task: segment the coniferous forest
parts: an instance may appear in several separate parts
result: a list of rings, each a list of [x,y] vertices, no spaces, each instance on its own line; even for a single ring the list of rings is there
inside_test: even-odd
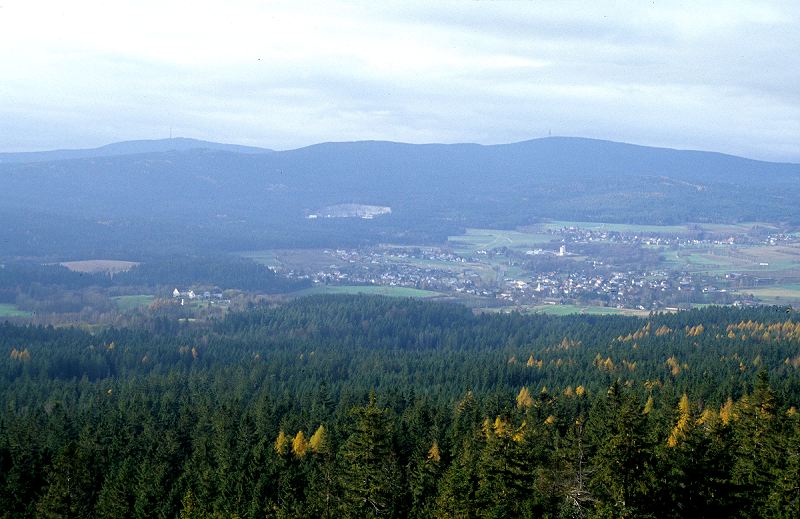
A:
[[[134,328],[79,329],[0,324],[0,517],[476,517],[800,517],[800,315],[783,307],[733,308],[716,307],[640,318],[613,316],[476,315],[460,305],[353,296],[305,298],[279,305],[254,307],[211,322],[182,322],[157,317]]]

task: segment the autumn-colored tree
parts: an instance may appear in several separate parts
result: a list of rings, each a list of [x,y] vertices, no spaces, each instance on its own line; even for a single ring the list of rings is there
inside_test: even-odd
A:
[[[533,403],[533,399],[530,394],[528,388],[523,386],[517,396],[516,401],[518,409],[523,409],[532,407]]]
[[[289,440],[287,436],[281,429],[274,443],[274,448],[275,452],[279,455],[284,455],[288,452],[289,446]]]
[[[292,441],[291,450],[295,457],[300,458],[304,457],[309,447],[308,443],[302,430],[298,431]]]
[[[678,443],[686,439],[693,424],[688,396],[684,393],[679,401],[677,409],[677,419],[668,439],[667,444],[670,447],[676,447]]]
[[[330,451],[330,447],[328,444],[327,432],[324,425],[320,425],[309,440],[309,446],[312,451],[317,454],[325,454]]]

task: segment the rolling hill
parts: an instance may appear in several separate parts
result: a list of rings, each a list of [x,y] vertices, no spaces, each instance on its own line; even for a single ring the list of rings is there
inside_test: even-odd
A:
[[[125,155],[160,152],[195,150],[207,149],[240,153],[268,153],[272,151],[268,149],[230,144],[225,144],[186,138],[172,138],[156,140],[137,140],[114,143],[97,148],[85,149],[72,149],[32,152],[0,153],[0,164],[9,163],[43,162],[85,158],[107,157]]]
[[[259,152],[225,145],[194,147],[195,141],[185,143],[184,149],[124,154],[125,150],[141,150],[139,146],[126,142],[95,150],[98,154],[76,159],[0,164],[0,215],[8,223],[0,237],[12,249],[28,250],[42,244],[53,245],[50,228],[59,227],[58,239],[75,233],[70,242],[85,241],[100,249],[126,241],[163,247],[206,247],[225,249],[283,246],[335,245],[340,238],[355,243],[367,241],[431,241],[468,226],[511,227],[545,218],[662,224],[689,222],[782,221],[800,224],[796,202],[800,197],[800,165],[757,161],[718,153],[666,149],[579,138],[546,138],[505,145],[433,144],[420,145],[373,141],[320,144],[289,151]],[[363,204],[391,207],[391,213],[366,222],[351,218],[311,221],[306,217],[321,208],[338,204]]]

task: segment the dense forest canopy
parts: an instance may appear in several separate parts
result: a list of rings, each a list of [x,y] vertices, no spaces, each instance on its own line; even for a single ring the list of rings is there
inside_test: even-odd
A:
[[[800,509],[800,318],[786,307],[711,308],[639,318],[595,316],[477,315],[458,305],[368,297],[307,297],[287,304],[254,307],[205,324],[156,318],[137,328],[88,330],[0,324],[0,509],[5,516],[267,517],[703,517],[796,517]]]

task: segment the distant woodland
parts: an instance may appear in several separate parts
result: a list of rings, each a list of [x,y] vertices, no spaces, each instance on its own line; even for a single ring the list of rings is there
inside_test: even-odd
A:
[[[763,162],[714,153],[674,150],[579,138],[549,138],[502,145],[417,145],[387,142],[326,143],[290,151],[268,152],[204,143],[154,142],[149,146],[118,143],[112,156],[109,149],[85,150],[80,153],[0,154],[0,239],[6,256],[72,255],[81,258],[127,258],[133,254],[165,255],[190,253],[196,255],[271,248],[352,247],[370,243],[436,243],[469,227],[510,229],[545,219],[652,224],[699,222],[780,222],[800,226],[795,202],[800,196],[800,165]],[[342,204],[382,205],[392,211],[368,220],[357,218],[307,218],[325,208]]]
[[[97,322],[101,315],[108,314],[120,318],[113,296],[156,292],[168,297],[175,288],[205,287],[209,290],[239,289],[263,293],[283,293],[308,287],[310,283],[304,280],[290,280],[251,260],[232,256],[204,256],[177,256],[153,258],[124,272],[113,274],[106,272],[76,272],[58,264],[44,264],[28,261],[11,261],[0,266],[0,303],[14,304],[19,309],[34,315],[50,315],[51,322],[76,316],[84,321]]]
[[[358,296],[326,296],[228,313],[224,318],[195,322],[155,317],[134,327],[82,329],[0,323],[0,517],[625,517],[799,517],[800,508],[800,317],[785,307],[732,308],[714,307],[641,319],[609,316],[477,315],[459,305]]]

